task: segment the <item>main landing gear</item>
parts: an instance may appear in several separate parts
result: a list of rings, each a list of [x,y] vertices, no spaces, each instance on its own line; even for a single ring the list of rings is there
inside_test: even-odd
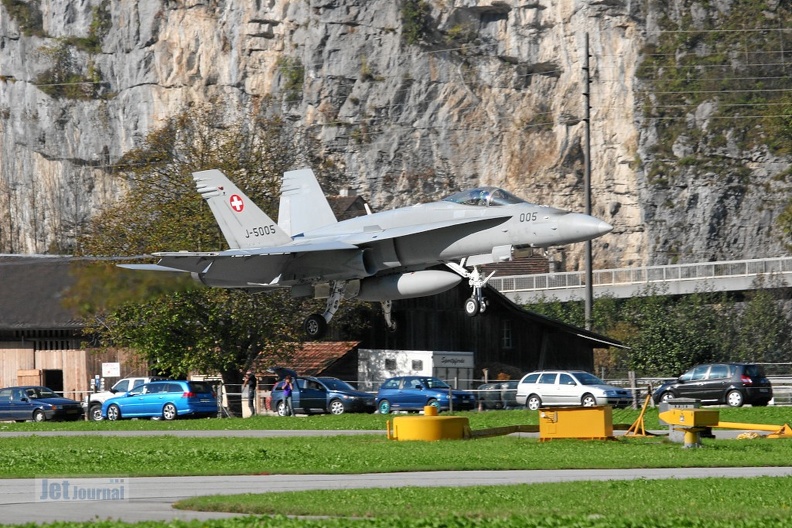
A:
[[[465,314],[469,317],[474,317],[480,313],[484,313],[489,305],[488,301],[483,294],[483,289],[489,280],[495,273],[495,270],[487,276],[482,275],[477,266],[473,267],[472,271],[468,271],[464,266],[465,260],[462,260],[460,264],[452,263],[447,263],[447,266],[463,277],[468,279],[469,284],[473,289],[471,297],[466,300],[464,306]]]
[[[317,340],[322,338],[327,332],[328,324],[338,309],[343,298],[346,286],[346,281],[334,281],[330,283],[330,293],[328,297],[325,312],[322,314],[311,314],[304,322],[303,328],[309,339]]]
[[[308,339],[320,339],[326,335],[329,323],[343,301],[347,285],[347,281],[333,281],[329,284],[330,290],[324,314],[313,314],[306,318],[303,326]],[[473,317],[486,311],[488,306],[488,301],[483,294],[483,290],[489,280],[495,273],[494,271],[485,277],[475,265],[470,271],[465,268],[465,259],[458,263],[446,263],[448,267],[462,277],[467,279],[473,291],[471,297],[465,301],[464,308],[466,316]],[[393,332],[398,328],[392,312],[392,300],[381,301],[384,318],[388,329]]]
[[[329,323],[343,301],[346,288],[346,281],[334,281],[330,283],[330,294],[328,297],[325,312],[322,314],[313,314],[306,318],[303,324],[303,328],[308,338],[314,340],[320,339],[326,335]],[[383,313],[388,330],[395,332],[397,328],[397,324],[392,314],[392,300],[381,301]]]

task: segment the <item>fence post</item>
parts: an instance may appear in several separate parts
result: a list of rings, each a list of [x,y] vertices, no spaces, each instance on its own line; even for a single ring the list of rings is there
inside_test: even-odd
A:
[[[638,406],[638,396],[637,391],[636,376],[635,371],[628,371],[628,378],[631,390],[632,396],[632,408],[637,410]]]

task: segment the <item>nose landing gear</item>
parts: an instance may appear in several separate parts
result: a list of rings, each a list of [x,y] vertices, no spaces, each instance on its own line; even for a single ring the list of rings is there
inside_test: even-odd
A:
[[[483,296],[483,289],[489,280],[495,273],[494,271],[485,277],[479,270],[477,266],[473,267],[472,271],[468,271],[464,266],[465,260],[462,260],[460,264],[452,263],[447,263],[448,267],[463,277],[468,279],[469,284],[473,289],[471,297],[466,300],[464,306],[465,314],[470,317],[474,317],[480,313],[484,313],[488,305],[488,300]]]

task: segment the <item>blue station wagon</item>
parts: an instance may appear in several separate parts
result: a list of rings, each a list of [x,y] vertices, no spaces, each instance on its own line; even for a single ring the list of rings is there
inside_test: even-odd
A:
[[[125,418],[150,418],[172,420],[182,416],[199,417],[216,416],[218,409],[217,400],[211,384],[204,382],[172,380],[152,382],[141,386],[121,396],[108,399],[102,404],[102,416],[109,420],[117,420]]]
[[[441,411],[448,411],[452,405],[454,410],[473,410],[476,405],[476,396],[471,392],[460,390],[454,390],[445,382],[436,377],[424,376],[404,376],[387,379],[380,387],[376,399],[377,410],[382,414],[387,414],[393,411],[421,411],[426,406],[435,406]]]

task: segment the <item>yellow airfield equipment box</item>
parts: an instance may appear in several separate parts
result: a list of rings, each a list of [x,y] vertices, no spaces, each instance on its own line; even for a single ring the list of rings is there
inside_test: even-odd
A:
[[[694,428],[713,427],[718,425],[719,421],[719,410],[689,409],[671,409],[659,414],[659,418],[670,425],[687,428]]]
[[[613,432],[612,407],[608,406],[596,406],[594,407],[573,407],[543,408],[539,409],[539,434],[540,441],[563,438],[590,439],[614,439]]]

